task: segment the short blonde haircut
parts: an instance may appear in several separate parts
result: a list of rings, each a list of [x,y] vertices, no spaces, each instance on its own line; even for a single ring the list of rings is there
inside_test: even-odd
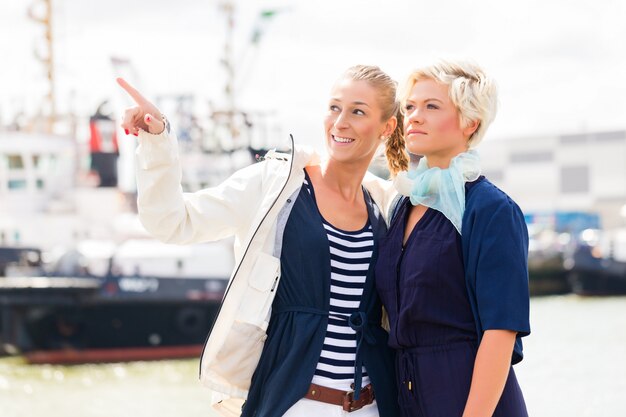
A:
[[[459,113],[461,128],[466,127],[470,122],[475,121],[479,123],[478,127],[468,140],[468,147],[475,148],[483,138],[488,127],[494,119],[497,112],[497,87],[495,81],[485,73],[481,67],[471,61],[453,61],[441,60],[432,65],[418,69],[411,73],[406,83],[402,103],[406,101],[414,85],[420,80],[431,79],[447,86],[450,98]]]

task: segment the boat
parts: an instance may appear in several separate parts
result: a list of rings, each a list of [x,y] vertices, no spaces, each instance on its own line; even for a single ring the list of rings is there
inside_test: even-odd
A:
[[[570,271],[564,266],[564,252],[573,245],[580,232],[586,229],[599,227],[600,222],[598,214],[585,212],[571,211],[551,211],[549,212],[541,212],[525,213],[525,219],[529,234],[529,248],[528,261],[530,294],[533,296],[563,294],[571,292],[571,286],[568,276]]]
[[[169,245],[147,239],[131,239],[116,247],[104,275],[97,275],[100,264],[99,257],[85,259],[85,250],[78,249],[71,254],[75,267],[73,275],[11,276],[0,278],[0,313],[2,350],[6,353],[23,355],[29,363],[83,363],[192,357],[199,355],[220,303],[233,265],[231,243],[226,241],[190,246]],[[66,256],[59,261],[66,270],[71,268]],[[92,256],[97,250],[97,242],[90,242]],[[106,243],[101,252],[108,252]]]
[[[49,134],[3,131],[0,135],[0,306],[0,354],[21,354],[31,363],[71,363],[187,357],[198,357],[211,326],[234,264],[232,242],[228,240],[191,246],[168,245],[150,238],[139,222],[136,212],[123,193],[112,182],[117,178],[109,173],[110,164],[102,158],[106,181],[102,181],[97,165],[91,175],[92,181],[81,182],[76,163],[79,150],[70,139]],[[94,126],[92,117],[91,131],[105,140],[104,133]],[[99,126],[107,120],[100,116]]]
[[[608,230],[588,229],[581,232],[578,242],[566,255],[565,265],[569,272],[569,281],[574,293],[580,295],[626,295],[626,227]]]
[[[69,363],[185,357],[197,357],[212,323],[234,264],[231,240],[191,246],[166,245],[150,238],[140,224],[133,206],[126,203],[128,199],[112,182],[116,177],[108,174],[104,183],[98,170],[82,177],[93,179],[85,182],[77,170],[78,148],[70,138],[43,133],[0,131],[0,289],[0,354],[21,354],[32,363]],[[107,174],[110,163],[100,164]],[[92,132],[103,135],[92,123]]]

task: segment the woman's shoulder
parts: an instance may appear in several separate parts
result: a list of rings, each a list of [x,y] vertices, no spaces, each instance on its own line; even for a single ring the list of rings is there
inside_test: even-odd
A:
[[[511,197],[487,180],[483,178],[471,187],[466,194],[466,206],[462,221],[462,238],[465,252],[473,246],[480,248],[484,242],[488,241],[491,249],[497,252],[496,259],[505,256],[496,251],[502,249],[508,254],[514,253],[527,255],[528,245],[528,231],[523,212]]]
[[[486,227],[506,228],[510,226],[516,230],[520,228],[525,228],[525,222],[523,212],[516,202],[509,196],[488,180],[482,176],[473,183],[467,184],[466,201],[465,211],[463,217],[463,230],[469,232],[482,229]]]
[[[285,175],[293,168],[302,168],[300,167],[294,167],[294,160],[299,160],[302,156],[302,152],[284,152],[274,149],[270,149],[262,156],[256,156],[256,161],[244,169],[253,175],[260,175],[264,178],[276,175]]]
[[[258,169],[270,173],[275,173],[279,172],[284,174],[284,171],[302,171],[306,166],[319,165],[320,159],[316,151],[312,147],[301,145],[295,145],[292,151],[279,151],[275,149],[269,150],[263,157],[259,158]]]
[[[480,176],[477,180],[466,184],[466,210],[493,210],[502,207],[508,207],[519,209],[514,200],[507,194],[483,176]]]

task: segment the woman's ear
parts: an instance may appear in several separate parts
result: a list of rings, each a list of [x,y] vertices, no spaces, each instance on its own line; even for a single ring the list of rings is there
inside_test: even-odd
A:
[[[392,116],[386,123],[385,128],[381,135],[381,137],[383,137],[387,138],[391,136],[395,130],[398,122],[396,116]]]
[[[468,138],[472,136],[478,128],[480,125],[480,121],[476,120],[472,120],[468,121],[466,126],[463,128],[463,132],[464,136]]]

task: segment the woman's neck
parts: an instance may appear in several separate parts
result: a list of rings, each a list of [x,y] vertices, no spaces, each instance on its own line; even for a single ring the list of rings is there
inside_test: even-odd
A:
[[[449,166],[452,159],[452,157],[443,157],[443,158],[435,156],[427,156],[429,155],[425,156],[428,168],[432,168],[436,167],[442,169],[447,169]]]
[[[468,151],[468,149],[460,149],[455,152],[443,155],[441,154],[437,154],[425,155],[428,167],[428,168],[432,168],[437,167],[441,169],[445,169],[449,168],[451,162],[454,158],[463,153]]]
[[[361,197],[361,184],[368,167],[361,164],[349,164],[338,162],[331,160],[325,160],[319,167],[321,179],[325,186],[340,194],[347,201],[355,200]]]

